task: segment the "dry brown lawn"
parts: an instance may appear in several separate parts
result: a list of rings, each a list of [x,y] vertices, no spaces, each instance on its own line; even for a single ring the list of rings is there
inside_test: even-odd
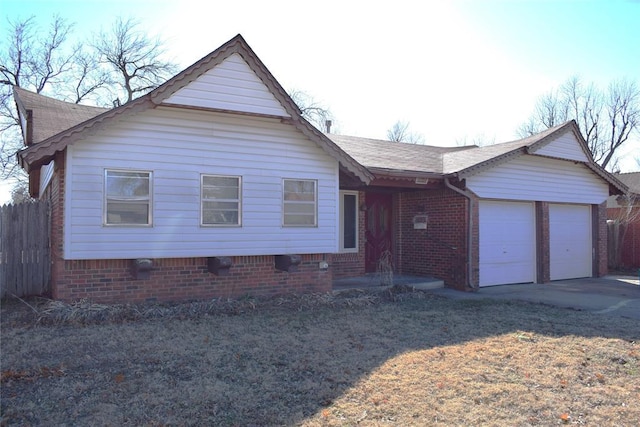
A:
[[[156,426],[165,425],[258,426],[428,426],[433,425],[496,426],[550,426],[554,425],[639,426],[640,415],[640,328],[636,321],[530,304],[482,300],[454,301],[418,292],[370,294],[324,295],[258,300],[221,301],[167,306],[99,306],[86,303],[72,305],[30,300],[32,309],[17,301],[3,301],[1,340],[1,425],[27,425]]]

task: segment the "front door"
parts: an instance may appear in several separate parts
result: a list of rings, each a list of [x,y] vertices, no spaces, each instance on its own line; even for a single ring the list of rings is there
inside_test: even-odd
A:
[[[365,246],[365,268],[368,273],[377,271],[379,261],[384,252],[388,250],[391,251],[391,226],[392,198],[390,194],[370,193],[366,193],[366,210],[365,221],[366,225],[365,234],[366,241]]]

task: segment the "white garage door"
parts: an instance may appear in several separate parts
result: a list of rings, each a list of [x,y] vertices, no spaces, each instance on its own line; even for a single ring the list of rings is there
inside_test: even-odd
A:
[[[479,242],[480,286],[486,286],[515,283],[529,283],[535,281],[536,268],[535,243],[535,212],[533,203],[493,201],[480,201],[479,208]]]
[[[592,276],[592,243],[591,210],[590,206],[578,205],[549,204],[550,264],[550,280],[559,280]]]

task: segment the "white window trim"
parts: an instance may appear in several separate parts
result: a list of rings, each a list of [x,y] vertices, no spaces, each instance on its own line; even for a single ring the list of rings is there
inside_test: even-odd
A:
[[[242,227],[242,211],[243,205],[242,200],[243,196],[242,177],[233,175],[204,174],[201,174],[200,179],[200,227],[214,227],[216,228],[221,227],[225,228],[236,227],[234,228]],[[238,205],[238,223],[234,224],[205,224],[203,220],[204,220],[203,210],[204,206],[204,199],[203,195],[204,191],[204,177],[210,177],[233,178],[238,179],[238,200],[224,199],[220,199],[220,201],[237,201]]]
[[[359,249],[359,191],[341,191],[339,193],[339,253],[357,253]],[[344,248],[344,195],[355,195],[355,210],[356,208],[355,217],[355,248]]]
[[[142,227],[144,228],[153,226],[153,172],[148,170],[113,169],[104,168],[103,197],[103,226],[108,227]],[[107,176],[109,172],[139,173],[147,173],[149,178],[148,213],[148,224],[112,224],[108,223],[108,215],[107,208],[108,204],[107,187]]]
[[[298,178],[282,178],[282,185],[281,198],[282,196],[281,213],[282,216],[281,221],[282,227],[291,228],[318,228],[318,180],[314,179]],[[285,181],[296,181],[313,182],[314,186],[314,224],[285,224],[285,207],[286,203],[291,203],[291,201],[287,202],[285,200]]]

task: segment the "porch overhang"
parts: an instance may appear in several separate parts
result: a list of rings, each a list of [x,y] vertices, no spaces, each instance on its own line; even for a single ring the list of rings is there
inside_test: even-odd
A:
[[[442,175],[434,173],[418,171],[402,170],[379,168],[368,168],[373,176],[373,178],[365,188],[375,187],[401,188],[415,190],[439,188],[443,183],[443,179]],[[341,186],[343,184],[341,180]]]

